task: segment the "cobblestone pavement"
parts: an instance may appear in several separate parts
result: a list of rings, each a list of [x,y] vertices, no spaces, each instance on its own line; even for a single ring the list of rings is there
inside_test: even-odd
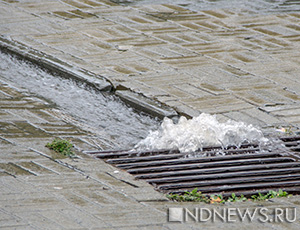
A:
[[[43,64],[82,73],[81,77],[106,90],[110,88],[103,79],[110,82],[119,95],[130,90],[162,104],[174,108],[178,113],[193,116],[203,112],[216,113],[220,119],[232,118],[264,127],[275,126],[291,126],[296,129],[300,127],[300,81],[299,77],[300,13],[251,14],[233,10],[209,10],[196,12],[171,4],[132,6],[121,6],[108,0],[54,0],[36,1],[0,0],[0,43],[2,47],[18,52],[30,59],[38,60]],[[80,159],[61,159],[43,146],[55,136],[72,139],[79,150],[95,148],[98,140],[91,134],[61,119],[62,115],[42,100],[1,82],[0,89],[0,113],[1,117],[0,136],[1,157],[0,162],[0,229],[182,229],[240,229],[244,227],[251,229],[299,229],[299,197],[256,203],[229,204],[224,206],[200,206],[205,208],[236,207],[241,209],[263,207],[272,209],[297,207],[297,221],[291,223],[261,222],[257,221],[225,223],[221,221],[198,223],[177,223],[167,222],[167,207],[196,208],[201,204],[169,203],[164,196],[154,191],[151,186],[139,181],[133,181],[131,177],[100,161],[96,161],[79,153]]]

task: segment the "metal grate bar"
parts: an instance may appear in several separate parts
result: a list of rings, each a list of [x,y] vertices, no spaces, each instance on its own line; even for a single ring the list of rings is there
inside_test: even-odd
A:
[[[128,172],[133,174],[144,173],[158,172],[167,171],[174,171],[179,170],[207,168],[219,167],[224,166],[222,167],[232,166],[243,165],[258,164],[262,163],[261,164],[285,162],[290,162],[295,160],[293,158],[285,157],[281,157],[279,158],[255,159],[246,159],[230,161],[222,161],[206,163],[200,163],[202,164],[196,163],[188,164],[164,166],[142,168],[132,169],[127,170]]]
[[[201,187],[197,186],[190,188],[183,188],[179,190],[177,189],[173,190],[169,190],[166,192],[173,193],[183,193],[187,191],[190,191],[196,188],[203,193],[215,193],[230,192],[243,191],[252,190],[263,189],[284,188],[289,187],[300,186],[300,180],[293,180],[295,181],[290,180],[292,181],[275,182],[277,183],[272,182],[258,183],[250,183],[246,184],[228,185],[217,186],[205,187]]]
[[[92,155],[98,158],[103,159],[108,159],[122,157],[131,157],[142,156],[157,155],[166,154],[179,153],[179,151],[177,150],[166,150],[148,151],[142,152],[126,150],[124,150],[120,152],[116,151],[110,152],[111,151],[98,152],[100,151],[94,152],[85,152]]]
[[[299,141],[300,141],[300,136],[286,136],[282,137],[280,137],[278,138],[284,142]]]
[[[154,166],[169,165],[177,165],[191,163],[202,163],[207,162],[222,161],[226,161],[242,159],[248,159],[257,158],[261,159],[262,158],[277,157],[281,155],[278,153],[262,153],[258,155],[256,154],[242,154],[229,156],[209,157],[188,158],[177,159],[165,160],[154,161],[137,163],[132,163],[128,164],[124,163],[115,165],[118,167],[125,169],[137,168]]]
[[[290,136],[286,137],[282,137],[280,138],[284,143],[284,145],[290,150],[294,152],[296,152],[296,154],[291,154],[294,156],[295,156],[300,159],[299,153],[300,151],[300,136]]]
[[[152,161],[159,160],[164,160],[177,159],[181,158],[185,156],[185,154],[168,154],[164,155],[147,156],[143,157],[143,156],[140,157],[124,158],[110,159],[105,162],[112,164],[120,164],[142,162]]]
[[[163,178],[149,179],[145,180],[149,183],[157,185],[167,183],[179,183],[187,181],[191,182],[192,181],[201,181],[210,179],[210,180],[214,179],[215,180],[225,178],[246,177],[252,176],[269,175],[280,175],[287,174],[300,173],[300,167],[295,167],[295,168],[273,169],[264,170],[244,171],[239,171],[238,173],[234,172],[226,173],[219,174],[221,173],[216,173],[192,176],[185,176],[169,177]]]
[[[263,164],[253,165],[237,166],[214,168],[190,170],[175,171],[167,172],[163,172],[147,174],[140,174],[135,176],[136,179],[142,179],[161,178],[165,178],[174,176],[178,176],[182,175],[183,176],[198,175],[207,174],[218,173],[222,174],[228,172],[236,172],[237,174],[241,171],[248,170],[246,171],[265,169],[285,168],[300,167],[300,162],[287,162],[289,163],[271,164]]]
[[[279,175],[263,176],[263,174],[258,175],[260,176],[241,178],[222,179],[218,180],[208,180],[200,181],[188,182],[172,184],[166,184],[158,186],[158,189],[165,190],[173,189],[188,188],[203,187],[207,186],[222,185],[240,185],[242,184],[252,182],[250,183],[269,182],[276,182],[292,180],[299,180],[300,183],[300,174],[286,175]]]

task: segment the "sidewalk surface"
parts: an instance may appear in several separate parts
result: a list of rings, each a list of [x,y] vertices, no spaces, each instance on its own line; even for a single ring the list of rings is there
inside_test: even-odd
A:
[[[216,113],[219,119],[234,119],[265,127],[290,126],[295,130],[300,127],[300,51],[300,13],[249,14],[240,10],[210,10],[195,12],[178,6],[165,4],[160,5],[122,6],[107,0],[51,0],[37,1],[0,0],[0,45],[33,59],[83,74],[79,75],[106,91],[110,82],[117,94],[124,95],[128,90],[172,108],[178,113],[193,117],[201,112]],[[19,89],[14,88],[2,81],[0,76],[0,229],[218,229],[299,229],[300,202],[298,196],[271,201],[238,203],[222,205],[211,205],[171,202],[144,182],[134,180],[128,175],[103,162],[84,155],[79,151],[96,149],[98,140],[93,134],[76,127],[60,111],[52,109],[47,102],[37,98]],[[223,223],[222,221],[197,223],[193,222],[184,223],[168,222],[168,207],[183,207],[192,209],[198,207],[213,208],[236,207],[241,209],[263,207],[271,209],[297,207],[297,221],[292,223],[260,222],[256,219],[252,222],[241,222]],[[71,139],[78,149],[78,159],[61,158],[43,146],[55,136]]]

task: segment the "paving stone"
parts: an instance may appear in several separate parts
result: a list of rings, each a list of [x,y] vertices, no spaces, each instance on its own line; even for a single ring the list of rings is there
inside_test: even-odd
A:
[[[82,228],[82,227],[78,222],[73,219],[69,218],[69,216],[67,215],[65,215],[61,212],[58,213],[57,210],[52,211],[52,210],[43,210],[38,214],[42,216],[42,218],[46,218],[51,220],[57,224],[62,226],[64,228],[74,228],[74,229],[78,228]]]
[[[17,224],[15,225],[7,226],[3,226],[2,229],[7,230],[12,230],[10,229],[19,230],[26,229],[24,230],[29,229],[27,230],[34,229],[38,229],[30,225],[21,225]]]
[[[111,225],[105,223],[107,222],[102,220],[106,220],[101,216],[101,219],[94,216],[95,215],[90,215],[83,211],[80,211],[75,209],[71,209],[67,210],[68,209],[64,209],[60,212],[65,216],[66,216],[77,223],[85,229],[87,228],[90,229],[94,227],[96,228],[96,227],[100,228],[101,227],[103,228]]]
[[[224,113],[224,115],[233,120],[237,121],[241,121],[246,123],[247,124],[251,124],[260,127],[262,127],[266,125],[267,124],[263,122],[256,118],[242,112],[235,111],[233,112]]]
[[[263,112],[260,110],[256,108],[252,108],[254,109],[244,110],[242,112],[248,115],[256,118],[268,125],[276,125],[282,123],[282,122],[279,118],[275,117]]]
[[[290,109],[278,111],[274,111],[273,114],[275,114],[277,116],[281,117],[285,117],[298,116],[300,112],[300,108],[296,108],[294,109]]]
[[[165,103],[165,104],[176,109],[176,112],[177,110],[179,114],[192,118],[190,117],[194,117],[200,115],[201,113],[198,109],[191,107],[193,106],[188,106],[188,105],[177,100],[168,100],[163,102]]]
[[[30,228],[33,229],[49,229],[49,230],[54,228],[57,229],[63,229],[63,226],[58,224],[55,222],[39,214],[40,213],[35,211],[31,212],[26,212],[20,212],[16,214],[21,218],[24,219],[28,222],[29,222],[32,227]]]

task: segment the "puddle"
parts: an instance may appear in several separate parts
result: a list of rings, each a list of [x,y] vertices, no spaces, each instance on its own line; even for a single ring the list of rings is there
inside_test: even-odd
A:
[[[51,108],[57,108],[76,119],[80,123],[97,130],[97,134],[111,144],[110,148],[131,148],[142,139],[146,137],[149,131],[158,127],[159,123],[158,121],[146,115],[137,113],[127,106],[112,94],[103,94],[87,86],[86,84],[77,82],[73,80],[62,78],[58,76],[54,76],[43,70],[29,63],[20,60],[12,56],[0,52],[0,78],[6,83],[29,92],[33,96],[41,98],[49,103]]]

